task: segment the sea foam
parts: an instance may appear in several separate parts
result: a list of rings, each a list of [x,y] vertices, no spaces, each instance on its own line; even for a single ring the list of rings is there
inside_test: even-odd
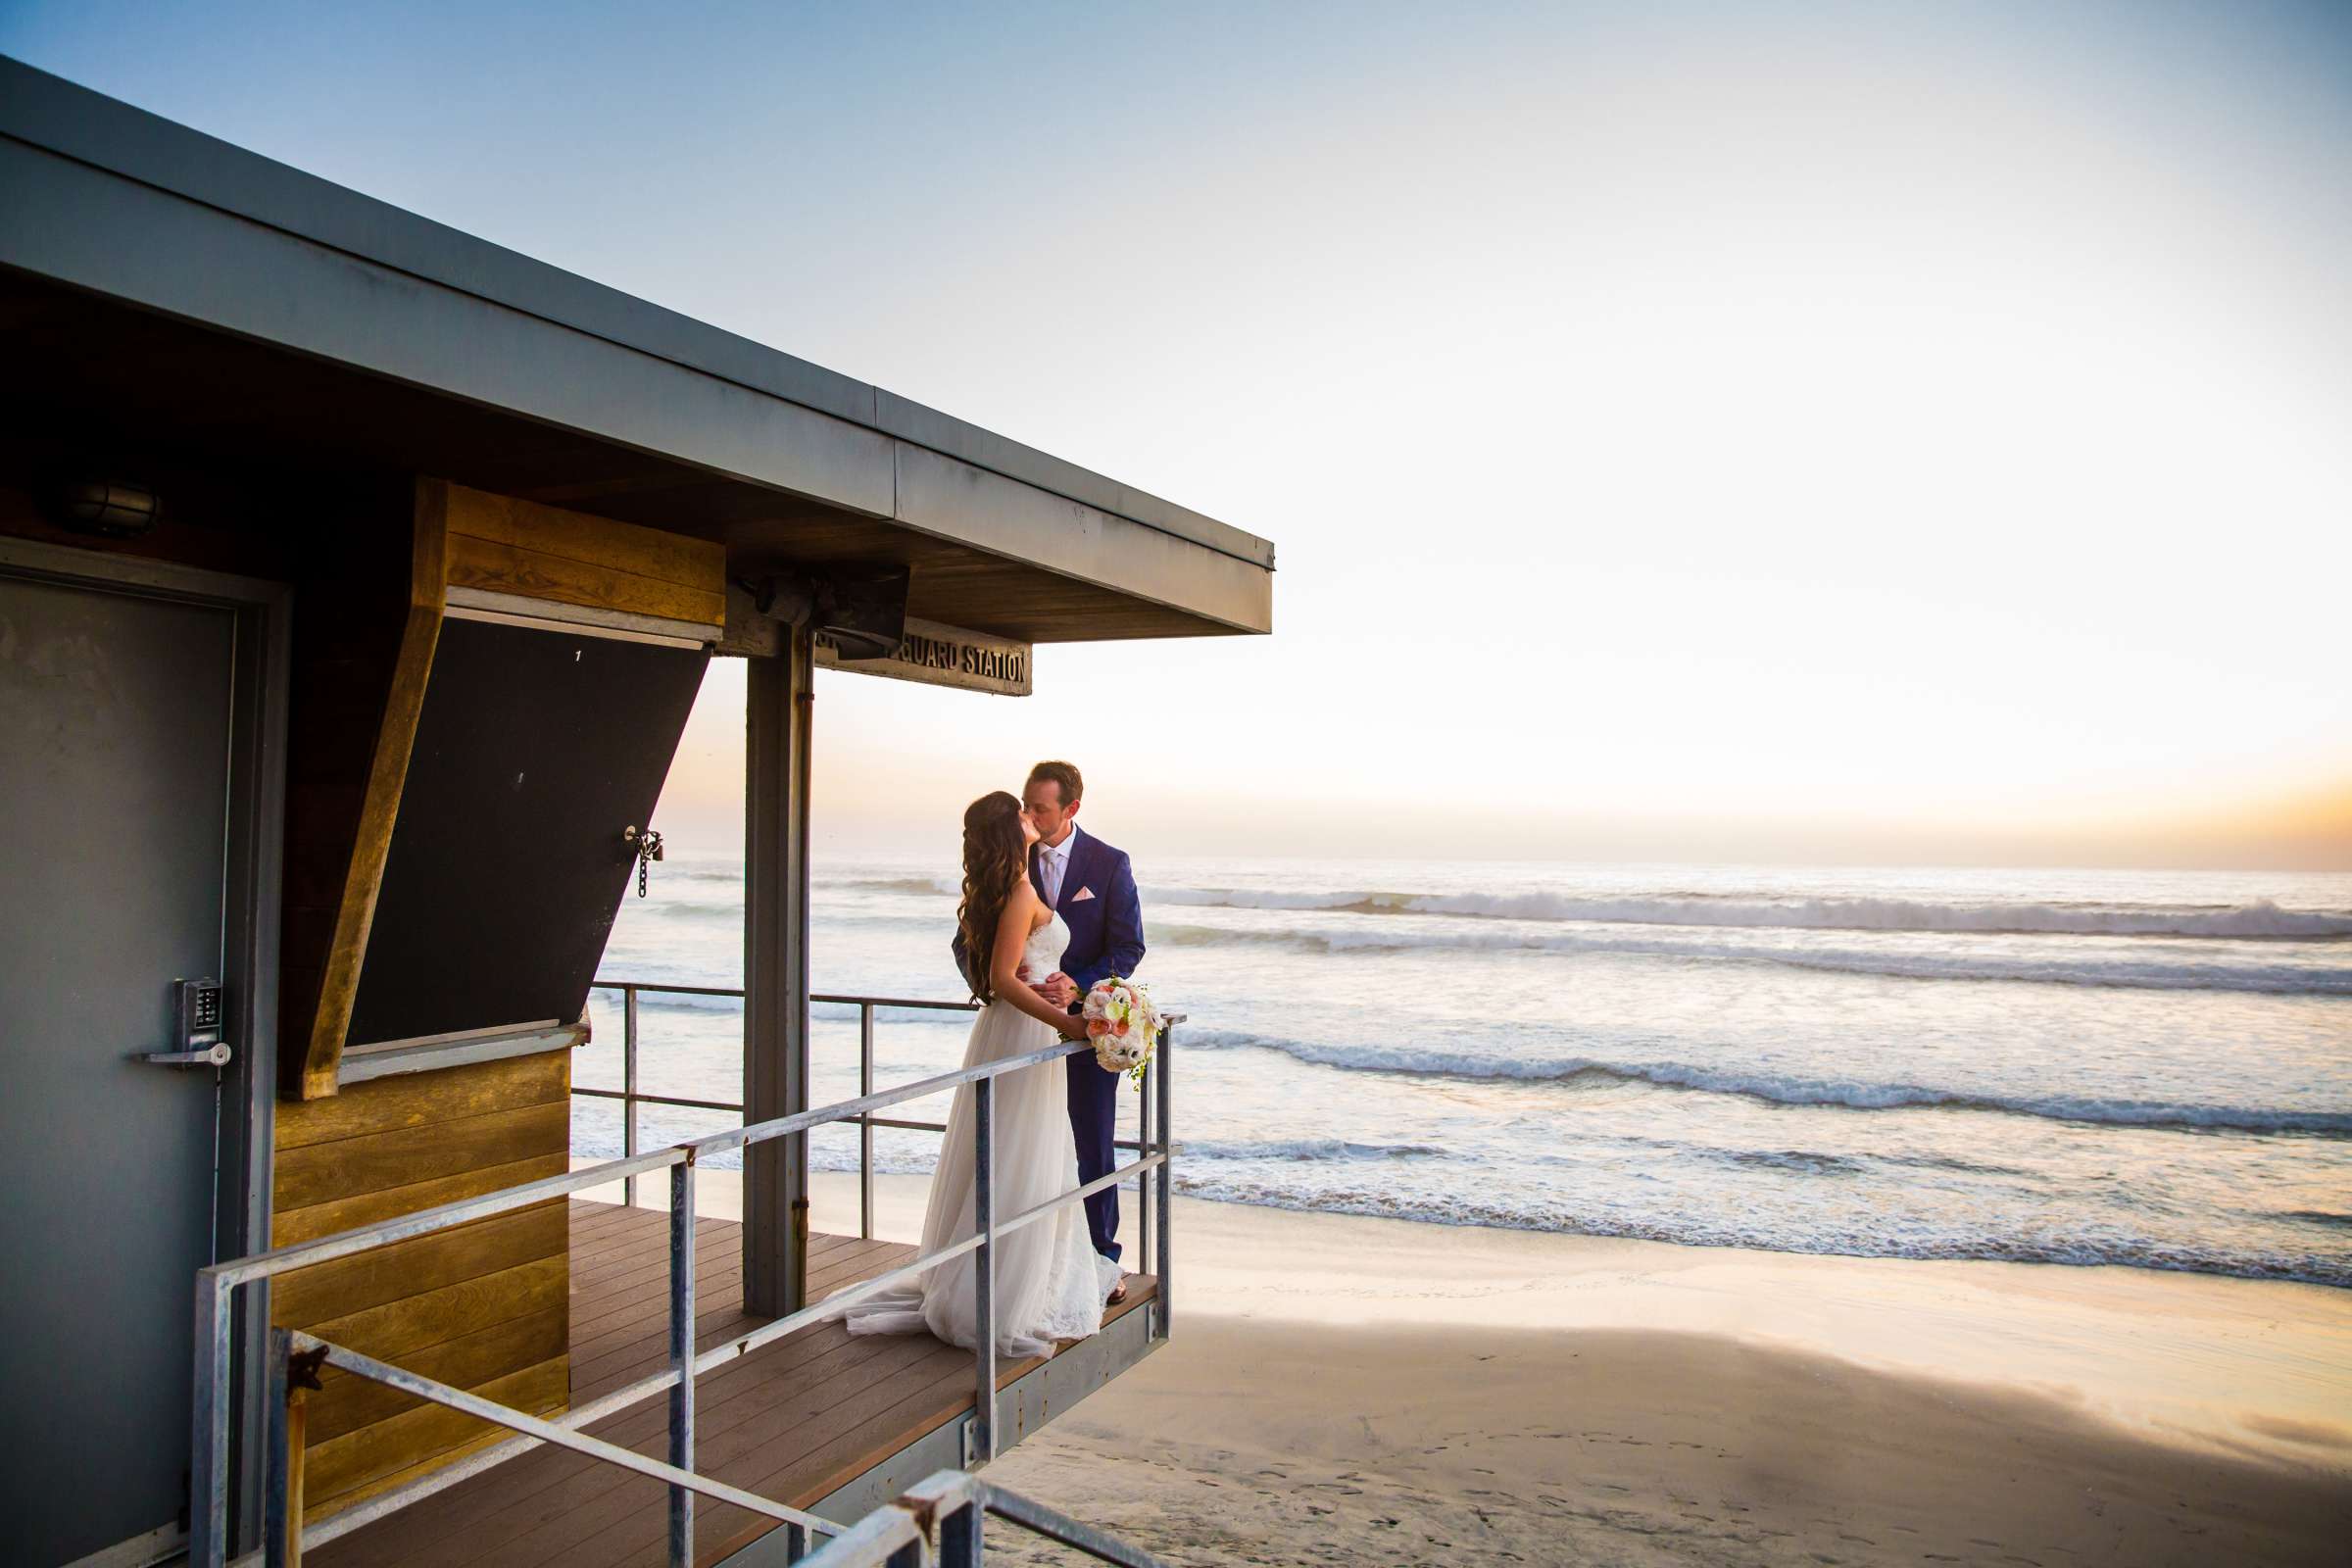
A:
[[[1413,1046],[1325,1044],[1227,1029],[1189,1028],[1180,1037],[1185,1049],[1272,1051],[1303,1062],[1348,1071],[1405,1074],[1475,1081],[1642,1083],[1661,1088],[1740,1096],[1779,1104],[1873,1111],[1918,1108],[1967,1109],[2124,1127],[2291,1132],[2352,1137],[2352,1112],[2189,1103],[2076,1096],[2000,1095],[1927,1085],[1802,1077],[1748,1070],[1701,1067],[1673,1061],[1618,1062],[1578,1055],[1500,1057]]]

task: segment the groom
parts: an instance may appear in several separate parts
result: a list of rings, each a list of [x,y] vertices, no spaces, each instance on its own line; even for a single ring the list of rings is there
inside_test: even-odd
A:
[[[1061,917],[1071,933],[1058,969],[1034,987],[1056,1005],[1069,1006],[1104,976],[1132,977],[1146,953],[1139,898],[1128,856],[1077,827],[1083,785],[1079,769],[1065,761],[1047,760],[1033,766],[1023,793],[1024,809],[1041,835],[1031,861],[1031,878],[1041,896]],[[1068,1107],[1076,1142],[1079,1180],[1082,1184],[1104,1176],[1117,1165],[1114,1144],[1117,1099],[1124,1075],[1103,1070],[1091,1054],[1082,1053],[1066,1058]],[[1098,1191],[1084,1201],[1094,1250],[1114,1262],[1119,1258],[1117,1187]],[[1110,1298],[1115,1302],[1126,1294],[1123,1283]]]

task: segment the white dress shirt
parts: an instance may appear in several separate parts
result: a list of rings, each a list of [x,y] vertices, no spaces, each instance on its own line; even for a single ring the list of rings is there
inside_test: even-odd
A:
[[[1074,826],[1057,847],[1039,844],[1040,875],[1045,901],[1050,908],[1057,907],[1070,855],[1079,832]]]

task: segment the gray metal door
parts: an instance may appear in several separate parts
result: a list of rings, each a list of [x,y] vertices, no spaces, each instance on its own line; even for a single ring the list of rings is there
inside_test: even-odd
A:
[[[222,974],[236,616],[228,610],[0,575],[0,822],[7,826],[0,893],[0,1510],[8,1561],[55,1565],[106,1551],[110,1561],[137,1561],[143,1536],[167,1546],[185,1509],[193,1279],[214,1249],[219,1072],[136,1063],[132,1054],[170,1049],[170,982]]]

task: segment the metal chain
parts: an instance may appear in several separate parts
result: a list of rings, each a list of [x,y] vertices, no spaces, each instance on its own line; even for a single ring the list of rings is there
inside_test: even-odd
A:
[[[647,897],[651,862],[663,858],[662,834],[649,828],[641,831],[632,825],[624,830],[624,841],[634,847],[637,862],[637,892],[641,899]]]

